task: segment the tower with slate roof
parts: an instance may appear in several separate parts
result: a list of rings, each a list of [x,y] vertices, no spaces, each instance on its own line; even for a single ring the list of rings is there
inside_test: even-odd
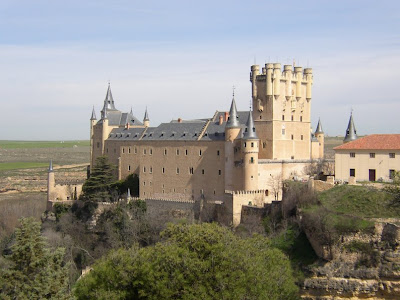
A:
[[[259,140],[257,135],[255,126],[252,115],[252,111],[249,111],[248,118],[245,126],[241,143],[241,152],[243,156],[243,190],[247,191],[258,190],[258,164],[259,144]]]
[[[346,132],[345,139],[344,137],[343,143],[345,143],[356,140],[358,138],[357,136],[357,132],[355,127],[352,113],[351,113],[347,129],[346,128]]]
[[[324,133],[322,127],[321,121],[319,118],[316,130],[314,134],[317,140],[318,140],[319,146],[319,158],[323,158],[324,156]]]

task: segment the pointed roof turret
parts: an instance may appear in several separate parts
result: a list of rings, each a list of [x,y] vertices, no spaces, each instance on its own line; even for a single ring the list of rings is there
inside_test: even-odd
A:
[[[90,120],[96,120],[97,119],[96,116],[94,107],[93,105],[92,114]]]
[[[131,105],[130,115],[134,116],[133,115],[133,109]]]
[[[147,109],[147,105],[146,108],[143,121],[149,121],[148,113]]]
[[[226,127],[231,128],[235,127],[239,127],[238,115],[235,101],[234,96],[233,96],[230,110],[228,120],[226,124]]]
[[[258,135],[257,137],[254,121],[252,115],[252,111],[250,110],[249,112],[248,119],[246,123],[245,131],[244,131],[243,135],[243,139],[258,139]]]
[[[50,162],[48,172],[53,172],[53,167],[52,160],[50,160]]]
[[[324,133],[322,127],[320,119],[318,121],[317,127],[315,133],[315,134]]]
[[[351,113],[348,125],[346,132],[346,135],[343,141],[345,142],[349,142],[357,139],[358,138],[357,136],[356,129],[355,127],[353,118],[352,113]]]
[[[112,110],[116,110],[114,103],[114,102],[111,90],[110,83],[109,81],[105,100],[104,101],[104,106],[108,108],[106,109]]]
[[[102,111],[101,112],[101,118],[102,120],[107,119],[107,108],[108,107],[104,106]]]

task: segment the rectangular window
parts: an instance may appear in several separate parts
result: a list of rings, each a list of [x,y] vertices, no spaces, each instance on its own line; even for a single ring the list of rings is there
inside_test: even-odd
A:
[[[351,158],[354,158],[355,157],[355,153],[353,152],[351,152],[350,155]]]
[[[250,162],[250,163],[254,163],[254,157],[251,157]]]
[[[143,173],[146,173],[146,167],[143,167]]]
[[[128,151],[129,155],[131,152],[131,148],[129,146]]]
[[[217,150],[217,156],[220,156],[220,152],[221,151]]]
[[[292,141],[294,139],[294,135],[292,133],[291,137]]]
[[[147,185],[146,184],[145,180],[143,183],[143,186]]]
[[[152,155],[153,153],[152,148],[149,149],[149,154]]]
[[[285,129],[282,129],[282,135],[285,135]]]
[[[122,149],[122,153],[125,153],[125,150],[123,146]]]
[[[389,153],[389,158],[395,158],[395,153]]]
[[[300,122],[302,122],[303,118],[304,117],[300,116]]]
[[[220,170],[218,170],[218,175],[221,175],[222,173],[222,171]]]
[[[292,114],[291,118],[291,121],[294,121],[294,116]]]
[[[164,149],[164,155],[167,155],[167,149]]]
[[[162,170],[162,173],[165,174],[165,168],[163,166]]]
[[[395,171],[394,169],[390,169],[389,172],[389,179],[394,179]]]
[[[199,156],[202,156],[202,150],[200,148],[199,152]]]
[[[178,167],[176,170],[176,174],[179,174],[179,170],[180,171]]]
[[[146,149],[143,149],[143,154],[146,155]]]
[[[188,155],[188,150],[186,148],[185,152],[185,155]]]
[[[375,158],[375,153],[370,153],[369,156],[370,154],[370,158]]]
[[[301,140],[303,140],[303,135],[301,135]]]
[[[128,166],[128,171],[132,170],[131,169],[131,166],[129,164]]]
[[[350,169],[350,176],[355,177],[355,169]]]
[[[134,150],[134,154],[137,154],[137,148],[135,146]]]
[[[180,152],[178,148],[176,151],[176,155],[180,155]]]
[[[150,167],[149,172],[151,175],[152,173],[152,167]]]
[[[194,168],[192,167],[189,168],[189,173],[193,175],[194,173]]]
[[[251,142],[251,146],[253,149],[254,146],[254,142]]]
[[[205,174],[205,170],[203,168],[202,170],[202,174],[204,175]]]
[[[285,116],[283,114],[282,116],[282,120],[284,121],[285,120]]]

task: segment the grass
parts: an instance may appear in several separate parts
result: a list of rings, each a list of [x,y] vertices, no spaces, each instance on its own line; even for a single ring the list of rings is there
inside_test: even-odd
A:
[[[79,146],[90,146],[90,141],[86,140],[68,141],[18,141],[0,140],[0,148],[7,149],[15,149],[22,148],[26,149],[33,148],[70,148],[76,145]]]
[[[49,163],[33,162],[9,162],[5,163],[0,163],[0,171],[4,171],[20,169],[30,169],[35,168],[48,167]]]
[[[392,198],[390,195],[381,190],[370,187],[357,186],[341,185],[327,191],[323,192],[319,195],[319,198],[324,207],[331,211],[363,218],[395,218],[400,216],[400,207],[390,205]]]

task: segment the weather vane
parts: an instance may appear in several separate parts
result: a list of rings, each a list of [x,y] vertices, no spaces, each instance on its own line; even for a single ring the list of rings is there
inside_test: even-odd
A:
[[[235,95],[235,86],[234,85],[232,86],[233,98]]]

